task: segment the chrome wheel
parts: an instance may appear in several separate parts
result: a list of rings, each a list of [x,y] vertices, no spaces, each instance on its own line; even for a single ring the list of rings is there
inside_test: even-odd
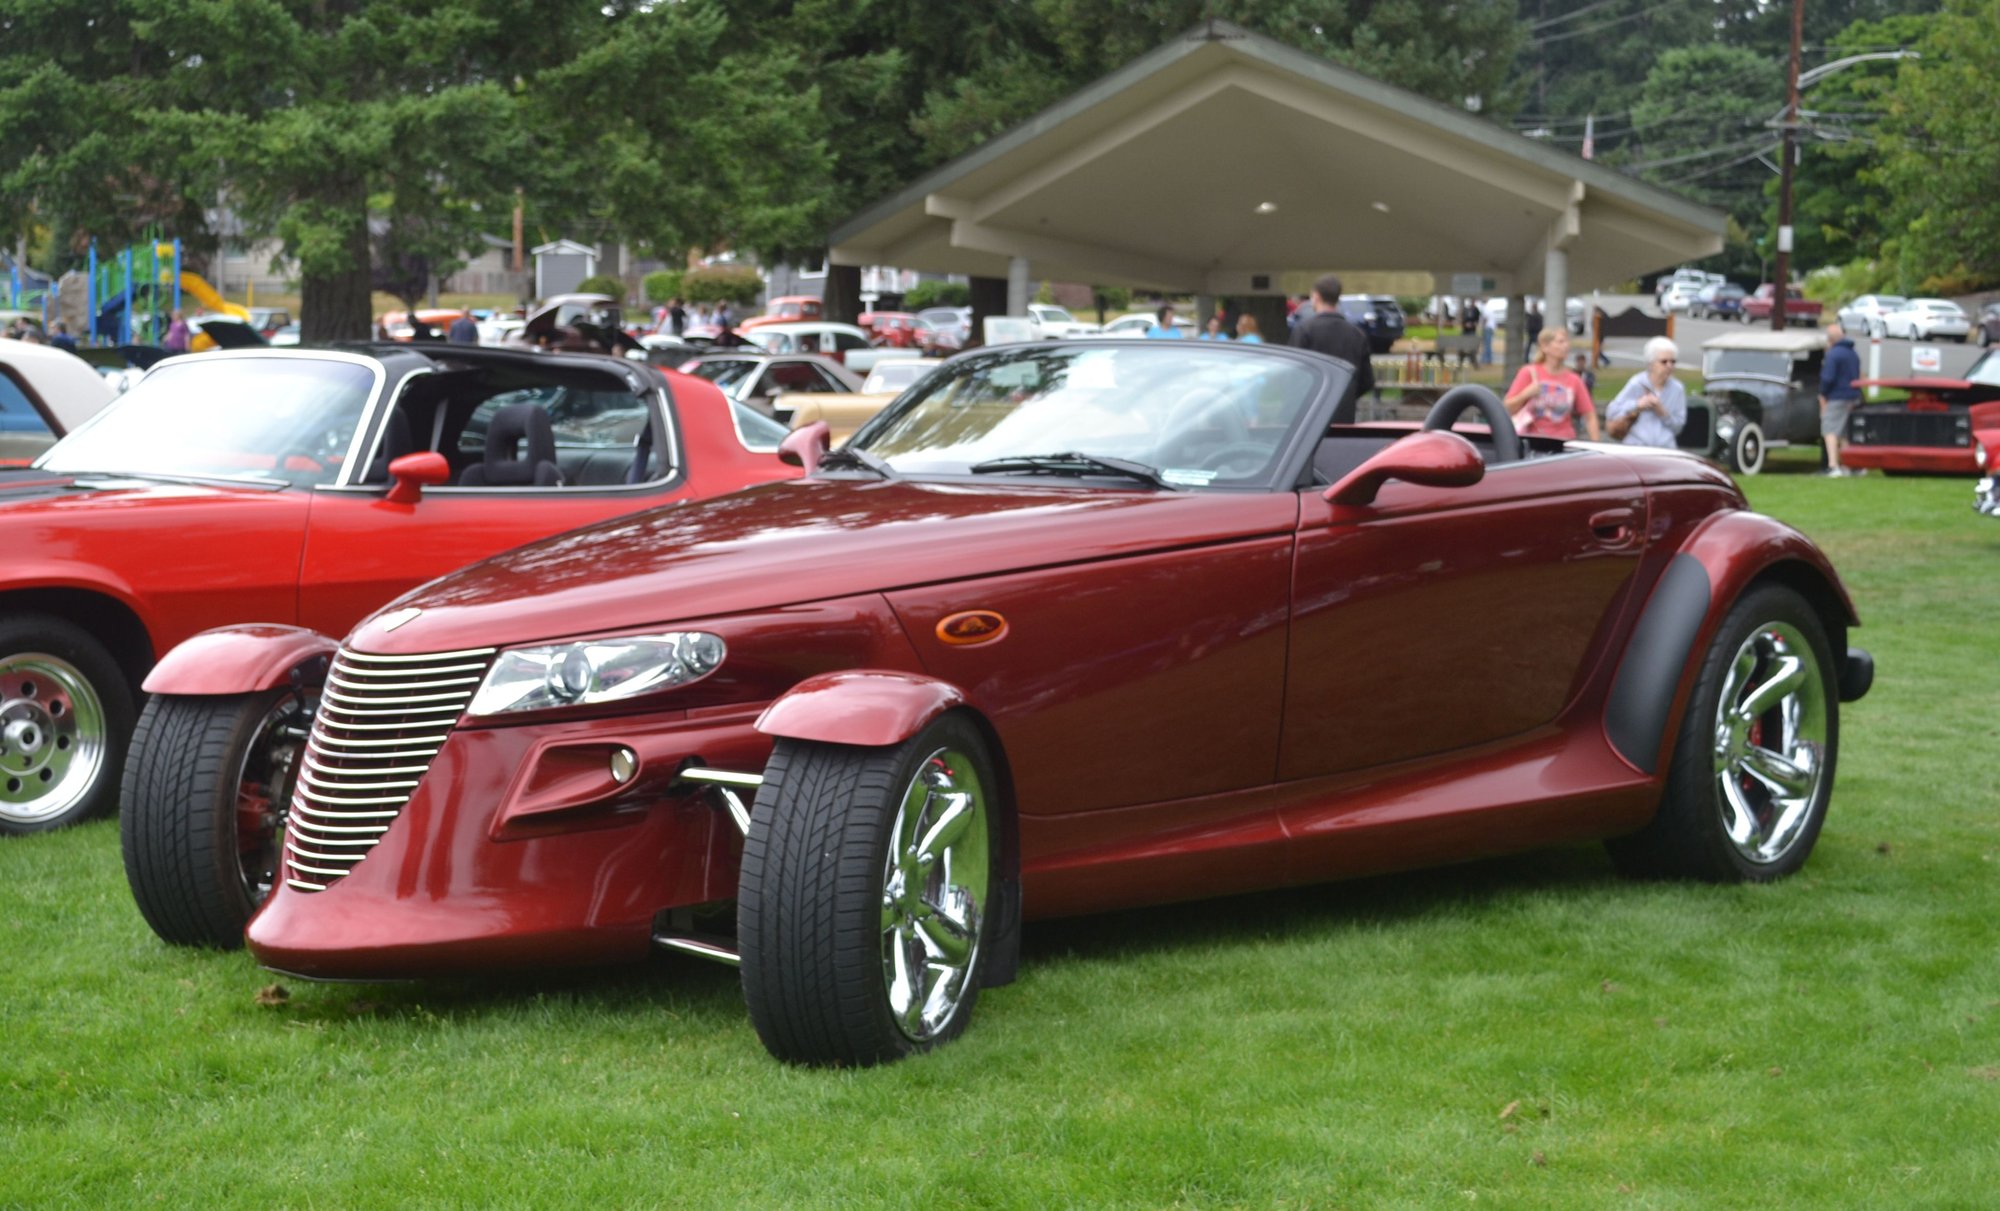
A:
[[[890,834],[884,866],[881,920],[883,973],[891,1014],[902,1033],[913,1042],[928,1042],[946,1028],[957,1013],[977,966],[982,915],[986,907],[991,866],[986,796],[974,763],[960,751],[941,747],[926,758],[903,795]]]
[[[0,656],[0,820],[19,825],[37,824],[68,813],[96,784],[107,763],[109,749],[105,707],[94,685],[75,665],[57,656],[29,651]]]
[[[1770,864],[1785,858],[1811,820],[1827,774],[1827,686],[1813,648],[1802,632],[1787,622],[1770,622],[1754,630],[1743,642],[1731,662],[1719,699],[1714,732],[1714,771],[1724,833],[1739,854],[1751,863]]]

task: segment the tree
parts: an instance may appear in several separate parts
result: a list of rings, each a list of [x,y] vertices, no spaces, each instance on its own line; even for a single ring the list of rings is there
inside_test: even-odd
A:
[[[2000,72],[2000,0],[1949,0],[1921,45],[1922,59],[1902,61],[1893,86],[1882,95],[1886,114],[1881,123],[1883,163],[1875,177],[1892,201],[1888,229],[1900,232],[1898,259],[1903,280],[1925,291],[1956,293],[2000,282],[2000,206],[2000,137],[1993,118],[1992,82]]]

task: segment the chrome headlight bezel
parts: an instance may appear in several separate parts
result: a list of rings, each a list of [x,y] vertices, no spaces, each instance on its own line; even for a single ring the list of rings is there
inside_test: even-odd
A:
[[[727,644],[718,634],[691,630],[588,638],[567,642],[505,649],[495,658],[466,710],[469,717],[490,717],[618,702],[694,683],[711,674],[727,657]]]

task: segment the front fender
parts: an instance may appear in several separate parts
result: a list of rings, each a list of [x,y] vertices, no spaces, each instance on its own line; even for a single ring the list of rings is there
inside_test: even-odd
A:
[[[309,629],[275,624],[242,624],[203,631],[175,647],[153,668],[141,687],[148,693],[198,696],[256,693],[296,681],[314,687],[322,682],[337,642]]]
[[[1605,713],[1605,731],[1614,749],[1636,769],[1652,775],[1664,766],[1667,743],[1684,711],[1704,653],[1730,607],[1754,582],[1773,578],[1801,592],[1823,621],[1843,683],[1843,698],[1850,700],[1866,690],[1865,680],[1852,686],[1846,630],[1860,623],[1848,594],[1823,553],[1805,535],[1767,516],[1747,511],[1716,513],[1694,530],[1653,588],[1615,675]]]
[[[924,675],[898,671],[862,669],[821,674],[802,681],[773,702],[756,721],[755,730],[771,736],[828,743],[876,747],[898,744],[914,735],[937,716],[969,701],[957,686]]]

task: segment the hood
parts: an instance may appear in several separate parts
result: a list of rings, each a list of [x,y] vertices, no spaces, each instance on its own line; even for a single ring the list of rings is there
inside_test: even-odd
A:
[[[97,473],[63,473],[31,470],[0,470],[0,527],[10,529],[31,520],[49,523],[61,518],[73,521],[77,515],[67,512],[81,505],[115,501],[126,507],[153,501],[182,501],[247,495],[262,496],[282,489],[282,485],[246,484],[239,486],[175,481]],[[120,524],[129,524],[130,513],[119,513]]]
[[[1044,484],[817,479],[779,482],[727,496],[631,515],[519,548],[415,589],[357,627],[349,641],[363,651],[404,654],[528,643],[1003,573],[1290,531],[1297,525],[1298,501],[1292,493],[1183,493],[1052,487]],[[389,630],[376,619],[411,607],[422,612]]]

